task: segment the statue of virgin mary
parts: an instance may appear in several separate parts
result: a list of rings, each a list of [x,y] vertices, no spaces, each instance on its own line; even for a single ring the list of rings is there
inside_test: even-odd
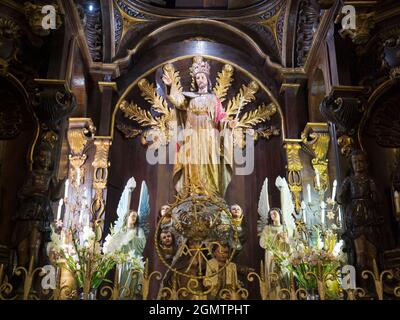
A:
[[[220,101],[212,91],[210,77],[210,66],[208,62],[203,60],[203,57],[199,56],[193,59],[193,64],[190,69],[197,92],[182,92],[167,73],[164,73],[163,80],[168,89],[168,97],[178,110],[185,111],[186,119],[182,124],[183,130],[183,140],[178,146],[178,155],[173,178],[176,189],[180,194],[184,188],[189,188],[189,194],[203,194],[223,197],[232,175],[232,148],[225,148],[221,143],[220,135],[224,135],[224,139],[229,139],[231,134],[227,127],[234,128],[237,124],[237,120],[229,121]],[[224,144],[230,146],[229,142]]]

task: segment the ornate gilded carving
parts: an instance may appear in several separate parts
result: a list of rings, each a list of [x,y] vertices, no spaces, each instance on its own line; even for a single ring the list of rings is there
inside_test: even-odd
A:
[[[310,154],[313,158],[311,162],[315,173],[314,185],[315,190],[319,191],[323,191],[327,190],[329,186],[328,163],[327,155],[330,141],[330,137],[329,133],[328,124],[324,123],[308,123],[305,128],[301,135],[303,149]]]
[[[354,143],[354,139],[350,137],[347,135],[341,135],[337,140],[338,145],[340,148],[341,154],[347,158],[348,158],[355,146]]]
[[[49,35],[52,29],[44,29],[42,25],[43,18],[46,16],[42,13],[42,9],[45,4],[33,4],[30,2],[24,2],[24,12],[32,31],[39,36],[45,36]],[[62,21],[60,13],[61,12],[57,4],[53,3],[54,4],[50,4],[55,7],[56,21],[56,29],[59,29],[62,24]]]
[[[301,148],[300,144],[301,140],[284,140],[284,147],[286,151],[287,157],[287,167],[286,165],[287,173],[287,178],[290,190],[292,192],[294,199],[296,212],[300,212],[301,208],[301,203],[300,196],[302,189],[302,184],[301,171],[303,167],[299,155],[299,151]]]
[[[221,102],[224,102],[229,89],[231,86],[234,79],[233,78],[234,69],[231,65],[227,64],[225,64],[221,72],[218,73],[216,81],[217,81],[216,86],[215,84],[214,92]]]
[[[183,92],[179,71],[175,70],[174,64],[169,63],[163,66],[163,77],[169,80],[170,86],[168,98],[176,108],[170,108],[166,99],[158,94],[155,85],[150,83],[147,79],[142,79],[138,82],[138,86],[144,99],[151,105],[151,109],[148,110],[139,106],[135,103],[124,100],[120,102],[119,106],[125,117],[136,122],[141,126],[147,128],[143,132],[139,129],[133,128],[118,122],[118,129],[127,137],[135,137],[142,133],[142,143],[148,145],[152,148],[156,149],[163,145],[167,145],[171,140],[171,134],[176,133],[176,126],[177,122],[176,113],[176,109],[183,109],[187,108],[185,96],[193,95],[195,93],[189,92]],[[244,130],[253,128],[263,122],[270,121],[273,116],[277,113],[278,107],[273,103],[263,104],[247,112],[242,113],[242,109],[250,103],[256,101],[256,95],[260,87],[256,81],[251,81],[248,85],[243,84],[238,93],[230,99],[226,101],[229,90],[234,80],[233,77],[234,70],[233,66],[229,64],[225,64],[220,72],[218,72],[215,86],[213,92],[221,102],[226,102],[226,108],[225,112],[226,116],[226,120],[236,120],[237,124],[234,130],[233,137],[233,141],[234,145],[244,149],[245,143],[245,134]],[[280,130],[273,126],[255,129],[250,134],[254,140],[261,138],[267,139],[280,134]],[[192,82],[192,90],[194,83]]]
[[[95,132],[95,129],[91,120],[87,119],[71,118],[70,121],[70,127],[67,133],[67,137],[71,152],[69,156],[69,160],[71,165],[72,172],[69,174],[72,180],[76,187],[84,183],[85,171],[83,167],[88,156],[84,153],[89,141],[93,139],[93,136]]]
[[[231,119],[233,119],[239,115],[243,107],[256,99],[255,95],[258,91],[259,90],[259,86],[254,80],[247,85],[242,85],[242,86],[239,92],[234,98],[229,101],[227,106],[226,111],[227,116]]]
[[[105,207],[105,196],[104,191],[106,190],[106,186],[108,178],[108,169],[110,164],[108,159],[110,146],[111,146],[111,139],[108,137],[96,137],[94,142],[96,149],[95,156],[94,160],[92,164],[94,172],[93,175],[93,184],[92,184],[95,194],[90,208],[92,216],[93,221],[98,221],[98,223],[102,225],[104,217]]]

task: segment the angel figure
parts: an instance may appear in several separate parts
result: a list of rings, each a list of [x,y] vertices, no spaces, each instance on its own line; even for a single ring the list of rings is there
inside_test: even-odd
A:
[[[276,185],[281,192],[281,202],[282,210],[278,208],[274,208],[270,209],[268,195],[268,178],[265,179],[260,195],[258,211],[260,218],[258,222],[258,229],[260,233],[260,245],[265,251],[265,271],[267,274],[272,273],[281,273],[279,266],[276,262],[277,258],[290,251],[289,241],[294,235],[295,224],[292,215],[294,211],[294,206],[289,188],[285,179],[278,176],[276,180]],[[278,287],[269,289],[272,295],[278,291]]]
[[[133,177],[129,179],[120,199],[117,211],[118,219],[105,241],[104,248],[105,253],[122,253],[128,256],[127,261],[120,266],[120,273],[119,278],[121,289],[121,298],[125,298],[127,295],[134,296],[137,291],[140,280],[132,271],[133,266],[131,261],[132,257],[141,259],[146,243],[146,238],[149,232],[148,217],[150,212],[148,188],[145,182],[142,182],[139,201],[139,205],[137,210],[131,210],[130,205],[132,193],[136,187],[136,182]]]

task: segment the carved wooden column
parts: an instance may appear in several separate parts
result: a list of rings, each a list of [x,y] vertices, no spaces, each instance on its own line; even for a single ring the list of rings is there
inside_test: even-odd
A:
[[[302,138],[302,147],[312,158],[311,162],[313,169],[316,174],[314,180],[314,189],[320,192],[325,191],[329,189],[329,184],[328,161],[327,157],[330,141],[330,137],[329,128],[327,123],[307,123],[307,124],[301,136]],[[317,174],[319,178],[317,182]]]
[[[299,213],[301,209],[301,202],[302,182],[302,178],[301,171],[303,167],[300,159],[299,152],[301,148],[301,139],[286,139],[284,142],[284,147],[286,151],[287,157],[287,167],[286,165],[287,173],[287,179],[289,186],[289,188],[293,195],[295,206],[296,212]]]
[[[90,161],[93,153],[93,138],[95,131],[91,118],[69,118],[69,127],[67,135],[70,149],[69,160],[69,166],[68,183],[65,187],[69,189],[65,191],[65,209],[63,223],[66,228],[76,226],[80,223],[86,225],[90,223],[89,208],[91,197],[91,165]]]
[[[303,68],[289,68],[287,69],[282,69],[284,80],[281,86],[280,91],[283,101],[284,99],[285,127],[286,137],[290,139],[297,139],[306,124],[308,120],[308,109],[306,103],[306,83],[307,77]]]
[[[108,169],[110,165],[109,160],[109,150],[112,142],[110,137],[95,137],[94,143],[96,148],[93,164],[92,162],[93,170],[93,184],[94,196],[93,200],[91,204],[91,212],[93,221],[100,221],[103,227],[104,224],[105,205],[106,203],[107,191],[106,187],[108,179]]]

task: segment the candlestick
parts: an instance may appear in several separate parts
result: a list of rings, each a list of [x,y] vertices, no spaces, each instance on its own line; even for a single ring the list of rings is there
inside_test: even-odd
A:
[[[57,212],[57,217],[56,221],[59,221],[61,218],[61,212],[63,204],[63,199],[60,199]]]
[[[308,198],[308,203],[311,203],[311,188],[310,184],[307,184],[307,188]]]
[[[333,185],[332,194],[331,198],[333,202],[335,200],[337,185],[337,180],[334,180]]]

